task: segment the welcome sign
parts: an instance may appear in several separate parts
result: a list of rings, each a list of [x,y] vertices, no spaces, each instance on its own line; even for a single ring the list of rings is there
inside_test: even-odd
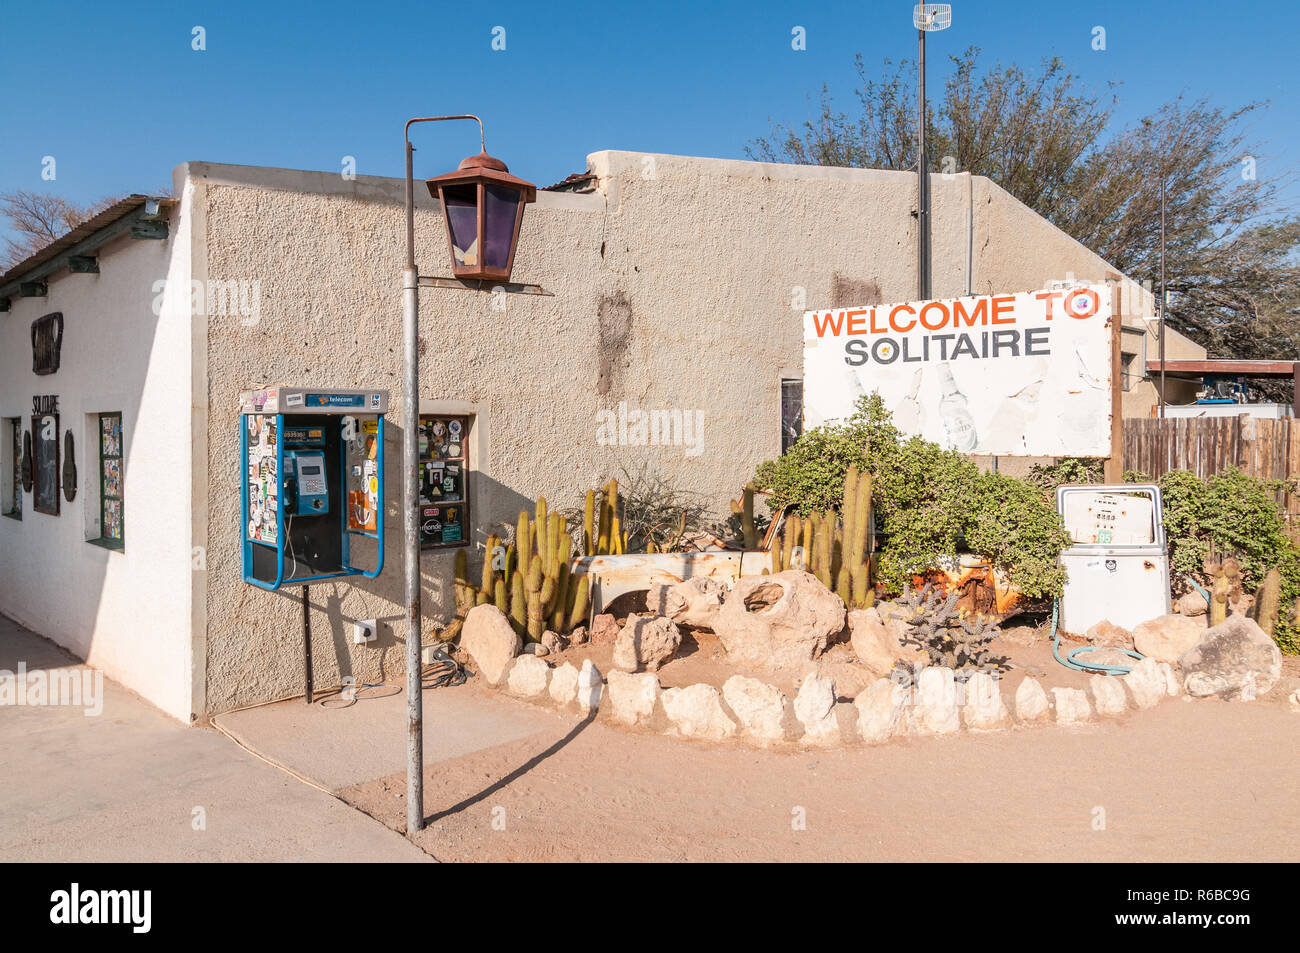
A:
[[[901,430],[963,452],[993,455],[1071,456],[1110,456],[1112,306],[1109,287],[1079,284],[1068,288],[804,312],[804,423],[807,428],[848,418],[859,397],[878,391]]]

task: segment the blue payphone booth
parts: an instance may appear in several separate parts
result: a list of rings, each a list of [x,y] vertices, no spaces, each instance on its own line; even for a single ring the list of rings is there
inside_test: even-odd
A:
[[[384,421],[388,408],[388,391],[274,387],[240,394],[241,501],[244,581],[267,590],[353,575],[374,578],[382,571],[384,547]],[[354,536],[376,540],[377,562],[372,570],[354,566],[351,561],[351,542]]]

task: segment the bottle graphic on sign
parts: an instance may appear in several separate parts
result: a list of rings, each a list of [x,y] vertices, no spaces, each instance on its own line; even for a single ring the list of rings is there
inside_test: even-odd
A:
[[[948,449],[966,452],[974,449],[978,441],[978,437],[973,416],[970,411],[967,399],[957,388],[950,363],[942,363],[937,366],[942,390],[939,406],[939,411],[945,434],[945,439]]]
[[[921,407],[917,398],[921,387],[923,370],[918,367],[913,374],[912,380],[908,391],[900,401],[894,413],[894,423],[905,435],[919,435],[921,431]]]

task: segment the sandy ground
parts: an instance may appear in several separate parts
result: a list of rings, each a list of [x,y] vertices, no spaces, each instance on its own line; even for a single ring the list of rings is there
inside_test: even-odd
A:
[[[551,726],[533,736],[434,764],[425,774],[427,828],[415,837],[419,846],[445,861],[561,860],[734,861],[856,860],[1245,861],[1300,859],[1300,822],[1294,795],[1300,780],[1300,715],[1287,710],[1283,695],[1300,685],[1300,662],[1288,658],[1283,683],[1258,703],[1170,700],[1155,708],[1072,728],[1048,726],[997,733],[908,739],[881,746],[818,751],[793,748],[769,751],[680,740],[550,713]],[[404,776],[395,775],[342,790],[340,797],[396,830],[405,829]]]

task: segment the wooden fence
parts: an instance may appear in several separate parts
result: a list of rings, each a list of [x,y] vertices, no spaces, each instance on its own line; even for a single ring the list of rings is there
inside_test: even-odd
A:
[[[1203,478],[1220,473],[1233,466],[1256,477],[1283,480],[1300,476],[1300,427],[1293,418],[1267,419],[1240,416],[1236,417],[1179,419],[1124,419],[1123,424],[1123,465],[1126,470],[1136,470],[1156,478],[1169,470],[1188,469]],[[1300,494],[1289,492],[1278,496],[1293,527],[1300,524]]]

